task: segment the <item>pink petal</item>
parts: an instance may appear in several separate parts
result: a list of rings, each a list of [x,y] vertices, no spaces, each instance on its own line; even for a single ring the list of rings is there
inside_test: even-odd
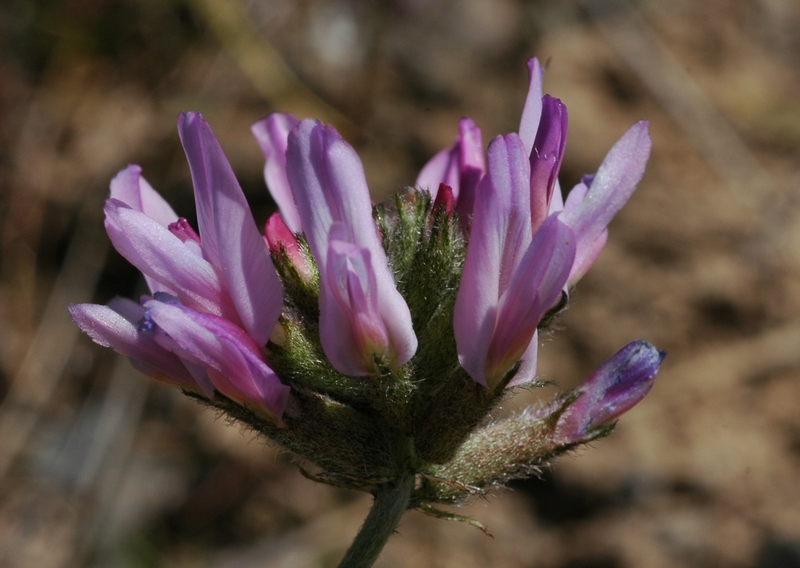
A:
[[[437,197],[439,185],[444,184],[451,187],[455,194],[459,186],[459,179],[458,156],[456,144],[440,151],[431,158],[423,167],[419,174],[415,183],[415,187],[428,191],[433,199]]]
[[[437,196],[439,184],[449,185],[458,204],[460,214],[467,216],[471,214],[474,201],[474,192],[485,170],[481,132],[472,119],[464,118],[459,123],[459,133],[453,146],[446,148],[435,155],[422,169],[415,183],[415,187],[429,191],[434,200]]]
[[[281,213],[274,213],[268,220],[264,232],[270,252],[275,255],[279,255],[282,249],[303,281],[310,282],[314,277],[315,273],[313,263],[306,250],[302,248],[296,236],[289,228],[284,221]]]
[[[347,229],[349,241],[370,251],[374,263],[386,261],[372,216],[372,206],[362,164],[354,149],[341,138],[334,128],[311,120],[304,120],[290,133],[287,152],[287,173],[300,214],[305,234],[321,272],[323,272],[328,248],[328,236],[333,222],[343,222]]]
[[[137,165],[130,165],[118,173],[112,180],[110,186],[111,198],[118,199],[133,209],[143,213],[165,227],[176,221],[178,217],[171,207],[150,185],[141,175],[141,167]],[[175,292],[147,275],[143,275],[152,294],[160,291],[171,293]]]
[[[379,309],[377,281],[372,266],[369,252],[365,249],[338,239],[335,233],[347,232],[341,223],[335,223],[329,245],[328,260],[322,292],[324,299],[320,314],[320,335],[324,351],[334,367],[342,373],[356,376],[360,375],[375,374],[380,371],[375,364],[375,358],[388,359],[387,365],[394,366],[390,352],[390,339]]]
[[[253,124],[251,130],[258,142],[265,156],[266,161],[264,169],[265,180],[270,193],[277,204],[286,223],[293,232],[298,233],[302,231],[302,223],[293,198],[286,171],[286,157],[287,141],[289,133],[300,121],[289,113],[275,113]]]
[[[465,118],[459,122],[459,137],[457,147],[459,154],[459,187],[457,193],[457,210],[463,220],[467,220],[472,215],[477,187],[485,172],[485,166],[481,131],[471,119]]]
[[[245,329],[260,345],[265,345],[277,322],[283,307],[283,292],[278,276],[243,193],[227,159],[208,125],[198,113],[182,113],[178,119],[179,132],[192,173],[202,247],[210,262],[221,269],[222,278]]]

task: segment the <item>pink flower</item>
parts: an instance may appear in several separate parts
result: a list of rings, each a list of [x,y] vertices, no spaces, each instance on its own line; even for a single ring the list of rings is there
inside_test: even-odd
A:
[[[488,149],[488,171],[478,187],[469,244],[454,314],[454,328],[460,363],[473,379],[489,388],[494,388],[521,358],[531,343],[541,318],[560,296],[574,259],[575,243],[571,230],[554,215],[541,225],[533,236],[532,229],[531,202],[532,198],[530,161],[519,135],[512,134],[494,139]],[[531,380],[536,368],[532,365],[526,365],[522,375],[514,378],[519,381]],[[525,358],[535,357],[535,350]]]
[[[144,316],[145,308],[134,301],[122,298],[113,298],[107,306],[92,304],[74,304],[69,306],[70,315],[77,325],[98,344],[111,348],[128,357],[136,368],[142,373],[172,386],[192,391],[199,391],[203,390],[178,356],[162,347],[151,337],[140,333],[138,325]]]
[[[417,344],[407,304],[395,287],[394,280],[372,216],[372,207],[362,165],[356,153],[333,128],[310,120],[303,120],[289,133],[286,157],[287,173],[304,231],[320,272],[320,337],[323,349],[334,368],[345,374],[357,376],[380,373],[380,366],[392,368],[405,364],[415,353]]]
[[[643,173],[650,148],[645,122],[638,123],[613,147],[592,183],[592,191],[583,183],[575,187],[564,206],[557,177],[566,147],[568,111],[560,100],[541,94],[542,69],[535,58],[529,61],[530,83],[518,133],[496,138],[489,146],[487,171],[477,188],[469,208],[472,215],[470,226],[467,254],[454,316],[454,327],[460,363],[474,380],[491,388],[502,382],[507,373],[521,360],[511,384],[520,384],[532,380],[536,372],[537,327],[543,316],[559,299],[562,290],[579,279],[597,258],[605,242],[608,223],[631,195]],[[469,131],[462,120],[461,132],[455,146],[441,152],[425,166],[417,182],[431,185],[437,180],[446,184],[458,178],[455,155],[467,148],[474,154],[474,138],[464,135]],[[463,214],[459,196],[458,212]]]
[[[167,294],[174,299],[170,303],[192,326],[167,342],[157,318],[150,318],[144,328],[145,309],[130,301],[116,300],[107,307],[87,304],[70,307],[77,324],[96,341],[129,356],[150,375],[189,390],[199,390],[211,397],[215,389],[235,400],[258,406],[278,418],[283,412],[289,391],[271,371],[255,375],[235,374],[223,379],[218,369],[236,367],[239,357],[249,361],[255,356],[266,367],[261,349],[267,342],[284,307],[281,285],[264,241],[255,224],[243,193],[223,152],[206,122],[196,112],[179,115],[178,126],[193,178],[199,227],[199,236],[183,218],[179,219],[172,209],[144,179],[138,166],[130,166],[121,171],[111,183],[111,197],[106,204],[106,230],[116,249],[144,274],[153,295]],[[228,331],[226,348],[214,351],[215,362],[193,356],[180,346],[191,338],[197,339],[202,329],[212,334],[223,328]],[[143,304],[164,311],[150,299],[145,298]],[[255,398],[248,400],[244,393],[252,394]]]

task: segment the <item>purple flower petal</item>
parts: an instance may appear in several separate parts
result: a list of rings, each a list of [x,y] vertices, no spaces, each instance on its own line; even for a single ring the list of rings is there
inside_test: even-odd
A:
[[[570,283],[576,282],[591,266],[599,254],[605,241],[605,231],[610,221],[627,201],[635,190],[644,173],[645,167],[652,145],[646,121],[640,121],[629,129],[612,148],[607,155],[582,199],[578,202],[579,193],[574,198],[570,195],[560,218],[574,230],[578,244],[577,257],[570,276]]]
[[[118,199],[133,209],[143,213],[165,227],[179,219],[171,207],[150,185],[141,175],[141,167],[137,165],[130,165],[118,173],[112,180],[110,186],[111,198]],[[151,293],[160,292],[175,293],[171,289],[145,274],[144,276]]]
[[[194,186],[200,236],[203,250],[210,262],[221,269],[221,274],[243,326],[258,344],[265,345],[277,322],[283,308],[283,292],[278,276],[242,191],[227,159],[208,125],[198,113],[182,113],[178,119],[179,132],[190,167]]]
[[[71,304],[68,308],[73,321],[98,344],[108,347],[133,360],[140,371],[149,376],[170,385],[191,390],[197,390],[197,385],[190,374],[177,356],[164,349],[150,337],[138,331],[136,322],[144,313],[144,308],[132,301],[119,298],[112,301],[115,307],[92,304]]]
[[[539,126],[530,156],[531,166],[530,188],[531,196],[531,214],[533,227],[538,227],[547,216],[550,208],[550,203],[565,150],[567,137],[567,108],[559,100],[546,95],[542,100],[542,111]]]
[[[519,130],[519,135],[525,146],[527,154],[530,156],[539,126],[542,110],[542,82],[543,70],[537,58],[533,57],[527,62],[529,73],[529,87],[521,118]]]
[[[116,199],[108,199],[105,208],[105,228],[112,243],[119,253],[146,275],[174,291],[185,305],[210,313],[221,315],[230,311],[230,301],[226,298],[215,269],[166,228],[145,214],[134,210]]]
[[[376,367],[375,358],[385,359],[387,366],[394,367],[396,357],[390,352],[391,346],[389,334],[379,309],[377,283],[368,250],[339,239],[346,236],[346,230],[342,223],[335,223],[332,228],[325,277],[326,281],[322,288],[320,323],[322,345],[326,355],[336,369],[346,374],[355,376],[380,373],[380,369]]]
[[[457,194],[457,210],[463,221],[469,219],[473,212],[477,187],[485,172],[484,154],[480,130],[471,119],[464,118],[459,122],[459,140],[457,146],[459,154],[459,188]]]
[[[246,332],[226,319],[197,312],[172,301],[163,301],[163,297],[146,302],[147,316],[158,328],[155,339],[184,359],[202,364],[207,369],[211,380],[218,391],[236,402],[250,406],[254,405],[268,412],[279,420],[288,402],[290,388],[281,383],[277,376],[264,360],[259,347]]]
[[[472,228],[454,315],[454,329],[461,365],[476,382],[486,385],[486,358],[495,329],[498,304],[532,239],[530,220],[530,173],[528,156],[520,139],[515,133],[503,137],[497,136],[488,148],[488,170],[477,190]]]
[[[253,124],[251,130],[258,142],[265,156],[264,176],[268,188],[273,198],[278,205],[285,222],[293,232],[298,233],[302,231],[302,223],[291,190],[287,177],[286,168],[286,151],[289,132],[299,123],[298,119],[289,113],[273,113],[268,117]]]
[[[459,186],[459,174],[457,146],[453,145],[440,151],[431,158],[423,167],[418,176],[415,183],[415,187],[428,191],[433,199],[437,197],[440,184],[448,185],[455,192]]]
[[[518,267],[510,284],[500,299],[497,315],[497,321],[486,358],[487,383],[491,386],[499,382],[527,350],[543,316],[560,295],[569,274],[575,255],[575,244],[572,231],[555,216],[550,216],[537,232]]]

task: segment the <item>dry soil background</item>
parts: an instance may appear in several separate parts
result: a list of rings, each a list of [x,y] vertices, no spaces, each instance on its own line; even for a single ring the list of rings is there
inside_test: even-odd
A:
[[[140,163],[150,181],[187,217],[193,213],[189,174],[178,141],[174,118],[180,110],[200,110],[216,131],[261,223],[274,208],[261,179],[262,157],[248,130],[251,122],[277,109],[332,121],[361,152],[376,200],[409,183],[430,154],[452,141],[460,116],[474,117],[485,137],[515,130],[526,88],[525,60],[533,54],[546,61],[545,91],[563,99],[570,111],[569,143],[561,181],[565,188],[596,168],[608,148],[634,120],[650,119],[655,148],[639,192],[612,224],[609,244],[594,270],[581,283],[559,333],[546,341],[542,353],[542,375],[570,387],[626,342],[643,337],[670,352],[654,390],[642,404],[623,418],[613,436],[557,463],[541,480],[519,483],[465,509],[490,527],[493,539],[468,526],[409,513],[377,564],[383,567],[528,567],[532,568],[713,567],[800,567],[800,34],[800,4],[795,0],[644,1],[398,0],[381,2],[293,0],[8,0],[0,10],[0,567],[334,567],[369,507],[369,498],[308,482],[281,454],[168,389],[137,375],[127,363],[81,336],[66,315],[67,302],[98,301],[141,291],[135,272],[106,244],[100,212],[110,178],[128,163]]]

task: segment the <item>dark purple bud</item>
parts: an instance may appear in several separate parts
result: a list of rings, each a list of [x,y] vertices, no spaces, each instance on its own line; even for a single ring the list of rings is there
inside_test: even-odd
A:
[[[611,422],[640,402],[651,389],[660,365],[666,355],[666,351],[660,351],[644,340],[638,340],[627,345],[604,363],[581,385],[574,392],[577,397],[560,416],[556,426],[554,438],[560,444],[570,444],[579,442],[589,437],[592,431]]]

